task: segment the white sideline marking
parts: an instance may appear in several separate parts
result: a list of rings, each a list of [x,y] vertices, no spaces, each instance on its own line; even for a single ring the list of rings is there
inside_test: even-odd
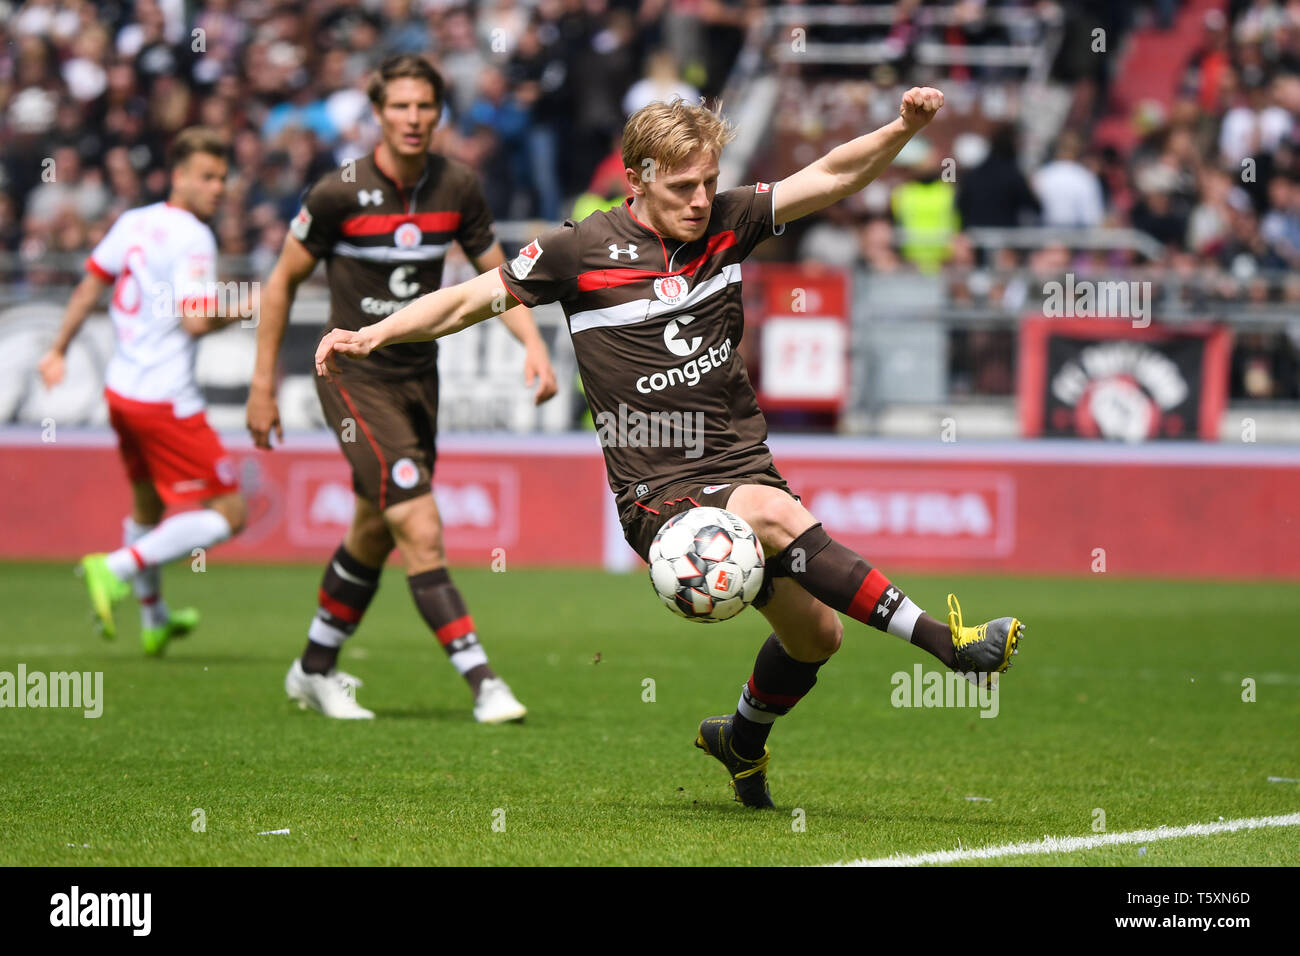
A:
[[[1205,824],[1196,824],[1173,828],[1163,826],[1153,829],[1103,834],[1085,837],[1045,837],[1041,840],[990,847],[941,851],[912,855],[897,855],[874,859],[861,859],[827,865],[836,866],[896,867],[942,864],[974,859],[990,859],[999,857],[1072,852],[1112,845],[1138,843],[1269,827],[1300,826],[1300,812],[1277,816],[1245,818]]]

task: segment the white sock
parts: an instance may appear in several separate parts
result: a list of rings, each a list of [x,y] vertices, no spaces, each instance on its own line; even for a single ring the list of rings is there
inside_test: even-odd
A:
[[[162,626],[168,620],[169,610],[161,595],[161,578],[160,569],[156,567],[149,567],[136,574],[133,580],[134,593],[140,605],[142,626],[146,628]],[[123,520],[123,545],[128,548],[158,526],[137,523],[131,516]]]
[[[231,537],[231,528],[225,517],[212,509],[201,509],[176,515],[167,519],[130,545],[107,555],[108,568],[120,579],[133,579],[145,570],[191,554],[194,548],[208,548]]]
[[[912,638],[915,625],[923,612],[909,597],[904,598],[888,623],[888,633],[910,642]]]
[[[476,643],[449,655],[449,660],[452,665],[462,676],[475,667],[488,663],[488,658],[482,646]]]

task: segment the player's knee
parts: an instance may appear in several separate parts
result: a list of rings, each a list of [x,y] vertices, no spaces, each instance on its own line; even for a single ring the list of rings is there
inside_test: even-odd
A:
[[[751,510],[751,524],[765,546],[779,550],[785,547],[801,533],[807,523],[806,512],[799,503],[787,494],[773,489],[771,494],[766,494],[757,500]]]
[[[840,648],[842,641],[843,627],[836,613],[828,608],[824,608],[829,614],[815,612],[804,625],[787,634],[782,640],[788,653],[797,660],[808,662],[824,661],[836,653]]]
[[[230,494],[209,502],[208,507],[222,515],[230,527],[231,536],[237,535],[245,528],[247,513],[246,504],[242,494]]]
[[[829,614],[818,630],[817,639],[818,650],[824,658],[828,658],[837,652],[841,647],[843,634],[843,625],[838,615],[832,610],[828,608]]]
[[[421,521],[408,520],[396,527],[390,526],[391,532],[409,572],[410,568],[430,569],[443,566],[445,561],[440,524],[435,520],[430,520],[426,515]]]
[[[376,514],[354,522],[348,542],[348,550],[363,563],[373,566],[382,562],[393,548],[394,542],[386,522],[381,514]]]

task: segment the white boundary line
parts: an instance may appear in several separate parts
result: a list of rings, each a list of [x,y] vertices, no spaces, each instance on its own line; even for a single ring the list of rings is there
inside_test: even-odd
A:
[[[1044,836],[1043,840],[980,848],[941,851],[912,855],[901,855],[872,859],[861,859],[827,865],[834,866],[892,867],[916,866],[1012,856],[1067,853],[1113,845],[1140,843],[1269,827],[1300,826],[1300,812],[1277,816],[1242,818],[1206,824],[1196,824],[1173,828],[1163,826],[1153,829],[1113,833],[1084,837],[1056,837]]]

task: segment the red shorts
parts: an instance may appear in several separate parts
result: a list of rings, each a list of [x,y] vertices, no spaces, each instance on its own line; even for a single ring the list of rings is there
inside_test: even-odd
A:
[[[171,403],[135,401],[105,388],[110,423],[119,437],[119,450],[132,483],[151,482],[165,504],[172,505],[205,500],[238,490],[234,466],[202,410],[185,418],[176,418]]]

